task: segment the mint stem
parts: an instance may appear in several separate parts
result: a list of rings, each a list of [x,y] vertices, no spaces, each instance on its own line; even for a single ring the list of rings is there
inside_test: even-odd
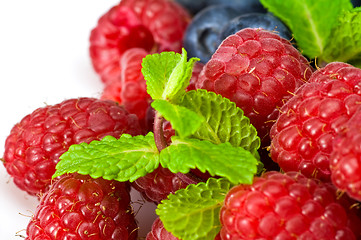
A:
[[[154,120],[154,124],[153,128],[154,136],[155,143],[158,150],[160,152],[165,148],[167,147],[167,143],[164,137],[163,128],[163,124],[164,118],[157,112],[156,112]]]

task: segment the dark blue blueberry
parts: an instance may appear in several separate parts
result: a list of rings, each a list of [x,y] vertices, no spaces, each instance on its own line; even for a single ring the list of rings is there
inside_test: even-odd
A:
[[[219,4],[232,6],[233,7],[238,10],[240,10],[243,12],[266,12],[266,10],[260,2],[259,0],[176,0],[179,4],[186,8],[193,15],[205,8],[212,5],[219,5]]]
[[[220,34],[220,41],[244,28],[262,28],[268,30],[273,31],[282,37],[291,41],[292,37],[292,33],[285,24],[271,13],[248,13],[238,16],[227,23],[223,28]]]
[[[205,8],[206,8],[207,4],[207,0],[176,0],[176,2],[177,2],[181,5],[186,9],[193,15],[194,15],[198,12]]]
[[[204,9],[194,16],[193,20],[189,25],[185,33],[184,40],[184,48],[187,50],[189,57],[199,57],[201,62],[206,63],[218,47],[220,43],[219,39],[219,35],[224,25],[229,21],[239,15],[238,11],[233,8],[229,6],[219,5],[213,5]]]
[[[354,8],[355,7],[360,7],[361,5],[361,0],[351,0],[351,2]]]

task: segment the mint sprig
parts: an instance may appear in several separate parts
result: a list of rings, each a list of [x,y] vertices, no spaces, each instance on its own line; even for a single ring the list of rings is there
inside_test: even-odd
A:
[[[111,136],[106,136],[100,141],[93,141],[89,144],[85,143],[70,146],[69,150],[62,155],[59,162],[56,166],[56,171],[53,177],[56,177],[66,173],[70,173],[77,172],[81,174],[88,175],[94,178],[103,177],[104,179],[122,181],[133,181],[140,177],[144,176],[148,173],[156,169],[159,165],[159,153],[155,145],[153,133],[149,132],[145,137],[141,135],[133,137],[128,134],[124,134],[118,139]]]
[[[157,207],[156,211],[167,230],[180,239],[187,240],[207,240],[214,239],[220,229],[221,225],[219,219],[219,213],[226,194],[233,185],[225,179],[217,179],[211,178],[205,183],[203,182],[196,185],[189,185],[187,188],[179,190],[174,194],[169,195],[167,199],[162,201]]]
[[[233,147],[229,142],[216,144],[207,141],[203,141],[196,139],[182,139],[178,137],[172,137],[172,144],[168,147],[162,150],[160,154],[160,161],[162,166],[168,168],[170,171],[175,172],[188,173],[192,169],[196,168],[203,172],[208,171],[213,176],[218,176],[225,177],[233,183],[244,183],[248,184],[252,183],[253,177],[257,170],[258,160],[248,151],[240,147]]]
[[[233,183],[251,183],[254,175],[257,170],[258,160],[249,152],[240,147],[233,147],[229,143],[215,144],[205,141],[194,139],[182,139],[178,137],[174,137],[171,145],[163,150],[159,153],[155,145],[153,133],[143,136],[138,136],[132,137],[127,134],[123,134],[119,139],[109,136],[100,141],[94,141],[89,144],[85,143],[77,145],[72,145],[68,151],[61,156],[61,161],[57,164],[54,178],[63,174],[77,172],[81,174],[92,176],[94,178],[102,177],[109,180],[126,181],[133,181],[155,170],[159,166],[159,162],[164,167],[169,169],[172,173],[187,173],[192,169],[198,168],[202,172],[208,171],[213,176],[221,176],[226,178]]]
[[[189,85],[189,81],[191,77],[194,63],[200,59],[196,58],[192,58],[187,62],[187,52],[182,48],[182,54],[171,52],[164,52],[157,54],[148,55],[143,59],[142,66],[142,72],[146,81],[148,94],[152,97],[153,100],[157,99],[161,99],[170,101],[174,101],[185,93],[185,88]]]
[[[338,17],[343,11],[347,11],[352,9],[352,5],[349,0],[316,0],[318,1],[310,0],[293,0],[289,1],[279,0],[261,0],[261,3],[271,12],[278,17],[289,27],[293,34],[298,46],[308,58],[323,57],[325,49],[330,37],[332,29],[336,25]]]

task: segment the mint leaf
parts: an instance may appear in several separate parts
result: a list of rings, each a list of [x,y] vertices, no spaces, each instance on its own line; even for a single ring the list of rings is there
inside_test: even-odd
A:
[[[218,179],[210,178],[206,183],[202,182],[196,185],[191,184],[184,189],[179,190],[174,194],[169,195],[167,199],[162,201],[157,207],[156,211],[167,230],[180,239],[187,240],[207,240],[214,239],[219,231],[221,226],[219,218],[219,213],[225,196],[232,186],[226,179]]]
[[[323,55],[324,50],[331,33],[331,29],[335,26],[338,16],[345,10],[352,10],[352,5],[349,0],[316,0],[318,1],[310,0],[292,0],[288,1],[282,0],[260,0],[263,5],[271,12],[282,20],[290,29],[293,33],[298,46],[303,52],[306,55],[311,58]]]
[[[158,111],[166,120],[170,121],[172,127],[182,139],[194,133],[200,126],[204,120],[204,118],[191,110],[184,107],[173,104],[164,100],[154,100],[151,105],[154,109]]]
[[[59,176],[65,173],[70,173],[77,172],[81,174],[88,175],[94,178],[102,177],[109,180],[128,181],[133,181],[151,172],[159,166],[159,153],[155,145],[153,133],[149,133],[148,135],[144,136],[141,135],[133,137],[128,134],[124,134],[118,139],[111,136],[106,136],[100,141],[93,141],[89,144],[85,143],[70,146],[69,150],[63,154],[60,158],[61,159],[56,166],[56,171],[53,177]]]
[[[188,62],[187,59],[187,53],[185,49],[183,47],[182,52],[182,57],[172,72],[166,84],[162,97],[164,99],[176,99],[183,95],[185,92],[186,87],[189,85],[189,81],[192,75],[192,73],[193,67],[195,62],[200,60],[197,58],[191,58]]]
[[[354,66],[361,67],[361,9],[357,7],[357,9],[350,11],[345,12],[338,17],[338,21],[336,27],[334,28],[330,37],[322,59],[327,62],[331,62],[335,61],[346,62],[353,64]]]
[[[161,99],[165,88],[165,85],[173,71],[175,67],[181,59],[181,55],[177,53],[173,52],[163,52],[159,54],[154,54],[148,55],[143,59],[142,64],[142,73],[146,81],[148,94],[154,99]]]
[[[208,171],[213,176],[219,176],[227,178],[233,183],[244,183],[248,184],[252,182],[254,174],[257,172],[258,161],[250,152],[240,147],[233,147],[229,142],[216,144],[207,141],[203,141],[196,139],[181,139],[175,136],[172,139],[172,144],[160,152],[160,162],[163,167],[167,168],[174,173],[180,172],[183,173],[188,173],[190,169],[196,168],[203,172]]]
[[[148,55],[143,59],[142,66],[142,72],[146,81],[148,94],[154,99],[172,100],[176,99],[180,96],[185,92],[185,88],[189,85],[189,81],[191,76],[194,63],[200,59],[195,58],[191,58],[188,63],[187,58],[187,53],[183,48],[182,55],[177,53],[171,52],[163,52],[159,54],[154,54]]]
[[[243,110],[237,107],[236,104],[218,94],[201,89],[194,91],[194,90],[187,92],[178,104],[187,108],[195,112],[204,118],[205,120],[198,129],[194,133],[192,137],[203,140],[206,140],[216,144],[227,142],[230,142],[232,146],[241,147],[251,152],[254,156],[258,157],[258,153],[257,151],[260,146],[260,139],[257,134],[256,128],[251,124],[249,118],[245,116]]]

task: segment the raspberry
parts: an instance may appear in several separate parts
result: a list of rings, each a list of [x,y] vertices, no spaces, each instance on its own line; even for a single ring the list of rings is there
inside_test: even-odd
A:
[[[142,65],[141,65],[143,58],[149,53],[143,49],[139,48],[132,48],[124,52],[120,59],[120,77],[111,81],[107,82],[103,93],[101,98],[115,101],[119,103],[130,113],[136,114],[141,121],[145,120],[146,113],[150,103],[151,99],[147,92],[146,87],[146,83],[143,76],[141,72]]]
[[[160,203],[162,199],[166,199],[169,194],[186,187],[188,184],[181,179],[178,175],[171,172],[165,168],[160,167],[143,177],[138,178],[137,180],[132,183],[132,186],[139,191],[146,200],[151,202]]]
[[[192,70],[192,75],[188,86],[187,87],[187,91],[194,90],[196,89],[195,85],[198,80],[200,73],[202,70],[204,66],[204,64],[200,62],[195,62],[194,66]]]
[[[184,33],[191,19],[191,18],[187,11],[180,5],[177,2],[168,0],[123,0],[121,4],[128,7],[134,11],[142,22],[150,31],[153,35],[155,41],[159,48],[158,52],[169,51],[181,52],[181,50]]]
[[[338,202],[335,188],[313,179],[309,179],[300,173],[295,172],[281,173],[273,171],[264,174],[260,177],[256,177],[252,185],[240,185],[233,188],[228,192],[221,210],[220,217],[222,225],[220,234],[223,240],[232,239],[287,239],[312,240],[325,239],[329,240],[333,239],[356,240],[359,233],[360,219],[355,217],[356,212]]]
[[[289,41],[272,32],[261,29],[256,29],[246,28],[226,38],[221,44],[213,55],[210,61],[206,63],[195,85],[197,89],[202,88],[220,94],[224,97],[228,98],[244,111],[245,115],[250,118],[251,123],[255,126],[261,139],[263,139],[263,145],[269,144],[269,130],[278,115],[278,109],[291,97],[293,92],[300,86],[307,81],[313,71],[305,58],[293,47]]]
[[[166,230],[162,222],[162,221],[158,218],[153,222],[151,231],[147,234],[146,239],[147,240],[179,240],[179,239]]]
[[[128,133],[132,135],[137,135],[141,133],[139,123],[137,118],[134,114],[130,114],[125,110],[114,102],[110,101],[104,101],[92,98],[68,99],[58,104],[39,108],[30,114],[26,116],[17,124],[12,129],[10,134],[7,138],[5,143],[4,164],[7,171],[13,178],[16,185],[21,189],[27,192],[31,195],[36,195],[46,191],[47,186],[50,184],[51,178],[55,171],[55,166],[59,160],[59,157],[73,144],[78,144],[84,142],[88,143],[94,140],[99,140],[105,136],[110,135],[117,137],[124,133]]]
[[[285,171],[300,171],[308,177],[315,177],[326,181],[330,181],[330,155],[333,149],[332,144],[335,136],[343,131],[345,127],[345,123],[352,117],[358,107],[361,100],[361,93],[360,89],[361,77],[361,70],[345,63],[334,62],[329,64],[315,72],[310,78],[308,83],[304,84],[295,94],[280,110],[281,114],[272,128],[270,133],[272,141],[270,149],[271,157]]]
[[[27,240],[74,239],[100,240],[113,239],[137,239],[137,225],[130,204],[129,184],[125,183],[105,180],[101,178],[95,179],[87,176],[75,174],[61,176],[42,197],[40,203],[37,207],[35,213],[27,227]]]
[[[143,25],[134,12],[130,8],[122,6],[122,4],[118,5],[113,7],[99,19],[96,27],[91,31],[90,38],[90,45],[89,49],[90,55],[94,69],[100,76],[103,82],[107,82],[119,78],[120,70],[119,58],[127,50],[134,47],[142,48],[149,52],[153,48],[155,44],[152,33]]]
[[[361,202],[361,134],[360,130],[361,124],[361,111],[360,107],[359,109],[353,116],[346,125],[345,131],[337,136],[334,141],[333,150],[331,154],[330,159],[331,178],[334,185],[339,189],[346,192],[349,196]]]
[[[147,240],[178,240],[178,238],[173,235],[165,229],[163,224],[161,220],[158,217],[153,223],[151,231],[147,234],[146,239]],[[214,240],[221,240],[219,233],[215,238]]]
[[[122,54],[127,50],[131,48],[142,48],[149,52],[175,51],[180,53],[181,49],[183,34],[190,20],[188,13],[178,4],[172,1],[166,0],[124,0],[112,8],[100,18],[96,27],[91,31],[90,40],[90,46],[89,50],[93,66],[95,70],[100,76],[103,82],[107,82],[119,78],[120,74],[120,66],[119,61]]]

